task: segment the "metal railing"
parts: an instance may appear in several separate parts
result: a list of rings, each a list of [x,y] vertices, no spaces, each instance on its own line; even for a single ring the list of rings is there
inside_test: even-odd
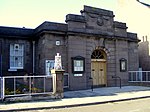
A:
[[[51,94],[53,91],[53,79],[52,75],[48,76],[47,76],[41,75],[43,76],[12,76],[0,77],[0,99],[2,99],[2,100],[6,97],[21,96],[32,95],[47,94]],[[64,88],[69,88],[69,75],[68,73],[64,73]]]
[[[129,71],[129,82],[150,82],[150,71]]]
[[[52,81],[52,76],[9,76],[5,77],[2,77],[2,85],[3,85],[2,89],[2,93],[1,95],[2,99],[6,97],[17,96],[31,95],[44,94],[52,93],[53,88]]]

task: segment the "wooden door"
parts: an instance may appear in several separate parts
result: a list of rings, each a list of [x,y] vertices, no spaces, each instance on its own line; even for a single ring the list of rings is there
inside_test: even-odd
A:
[[[99,65],[99,84],[101,85],[105,85],[106,83],[106,62],[100,62]]]
[[[94,61],[92,61],[91,68],[92,72],[91,70],[92,73],[93,83],[94,86],[105,85],[106,85],[106,62]]]
[[[92,61],[92,67],[91,65],[92,71],[92,75],[93,81],[93,85],[98,85],[99,79],[98,81],[98,76],[99,72],[97,68],[98,68],[98,63],[94,61],[93,63]]]

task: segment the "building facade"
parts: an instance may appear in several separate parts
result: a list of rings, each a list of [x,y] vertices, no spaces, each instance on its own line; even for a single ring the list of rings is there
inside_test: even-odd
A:
[[[113,76],[120,77],[122,81],[122,85],[128,85],[128,71],[134,70],[138,70],[139,66],[138,55],[138,41],[137,34],[127,32],[127,27],[125,23],[114,21],[114,15],[112,11],[92,7],[88,6],[84,6],[84,8],[81,12],[81,15],[69,14],[66,17],[66,24],[61,23],[45,22],[40,25],[34,29],[21,28],[7,27],[0,27],[0,42],[1,64],[1,76],[27,75],[51,75],[50,71],[54,66],[54,59],[56,54],[59,53],[62,58],[62,66],[65,72],[69,74],[69,89],[71,90],[86,89],[91,87],[91,85],[98,86],[116,86],[117,80],[111,77]]]
[[[149,71],[150,69],[150,61],[149,48],[149,44],[148,37],[147,36],[143,36],[143,42],[142,40],[139,44],[138,51],[139,49],[139,66],[141,69],[141,70],[145,71]]]

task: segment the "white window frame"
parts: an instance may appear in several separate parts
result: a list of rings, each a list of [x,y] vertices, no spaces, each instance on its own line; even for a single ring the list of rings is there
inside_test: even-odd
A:
[[[10,54],[9,60],[11,62],[9,63],[10,67],[9,71],[17,71],[17,69],[23,69],[24,67],[24,45],[22,44],[10,44],[10,52],[9,50]],[[20,62],[18,61],[20,58]]]

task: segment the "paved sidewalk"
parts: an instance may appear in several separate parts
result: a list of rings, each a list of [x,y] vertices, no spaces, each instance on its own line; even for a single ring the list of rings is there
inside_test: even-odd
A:
[[[95,91],[89,90],[73,91],[69,91],[64,93],[65,97],[64,99],[56,100],[48,100],[36,101],[19,103],[15,103],[5,104],[1,103],[0,106],[0,112],[11,111],[31,110],[46,109],[55,108],[59,108],[70,107],[79,106],[99,104],[103,103],[120,101],[129,100],[135,99],[144,98],[150,97],[150,87],[131,86],[125,86],[120,89],[119,87],[115,87],[99,88],[93,90]]]

